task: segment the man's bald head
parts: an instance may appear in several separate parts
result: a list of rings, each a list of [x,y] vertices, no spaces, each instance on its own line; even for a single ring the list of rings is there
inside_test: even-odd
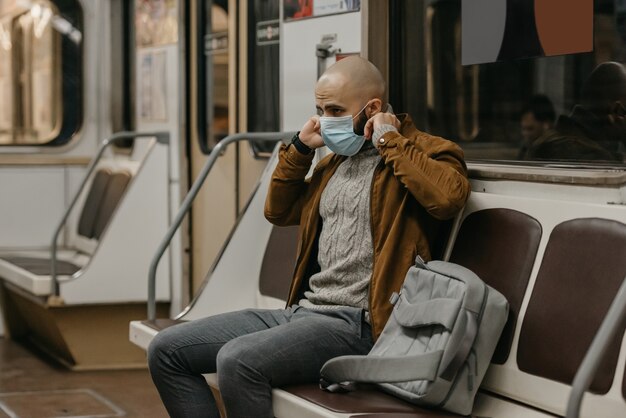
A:
[[[582,103],[587,109],[600,116],[608,114],[613,103],[619,101],[626,103],[626,70],[622,64],[615,62],[604,62],[594,69],[585,83],[582,90]]]
[[[365,101],[376,98],[383,100],[385,93],[385,82],[380,72],[372,63],[365,59],[358,56],[349,56],[337,62],[328,68],[320,78],[318,82],[318,86],[334,86],[334,88],[340,88],[345,95],[361,101]]]

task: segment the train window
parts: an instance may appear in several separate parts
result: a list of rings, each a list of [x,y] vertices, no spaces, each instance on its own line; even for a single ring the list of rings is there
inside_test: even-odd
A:
[[[111,44],[114,46],[111,51],[111,123],[113,132],[128,131],[133,131],[135,126],[132,82],[134,71],[135,38],[134,31],[134,8],[132,2],[124,0],[113,0],[111,4],[111,33],[112,39]],[[129,139],[115,146],[118,148],[131,149],[135,140]]]
[[[276,131],[280,130],[279,79],[279,0],[253,0],[248,9],[248,93],[247,126],[249,131],[253,132]],[[252,144],[252,149],[255,156],[264,157],[271,155],[276,142],[264,141]]]
[[[198,97],[198,135],[202,152],[208,154],[211,150],[220,140],[228,135],[229,121],[229,96],[228,92],[229,60],[228,15],[228,0],[205,0],[200,3],[200,11],[198,15],[198,44],[204,53],[204,59],[198,58],[198,83],[200,87]]]
[[[78,2],[74,0],[52,1],[41,0],[28,2],[0,2],[0,145],[61,145],[67,143],[79,128],[82,120],[82,33],[82,11]]]
[[[626,62],[626,3],[604,0],[594,1],[594,51],[589,53],[501,61],[476,65],[461,66],[461,2],[454,0],[432,0],[421,2],[402,0],[389,2],[391,27],[389,37],[389,95],[395,111],[411,113],[418,128],[453,140],[462,146],[468,160],[494,160],[559,161],[578,164],[590,162],[622,166],[626,157],[626,82],[612,83],[612,79],[622,79],[623,66],[608,64],[598,65],[609,61]],[[599,77],[595,67],[606,73]],[[599,101],[603,101],[603,106],[594,106]]]

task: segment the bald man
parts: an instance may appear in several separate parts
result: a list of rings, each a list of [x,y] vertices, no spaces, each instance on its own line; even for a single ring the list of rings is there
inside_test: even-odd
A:
[[[581,103],[575,106],[569,116],[560,115],[554,128],[536,140],[529,149],[528,155],[530,159],[538,159],[622,162],[626,160],[626,70],[622,64],[615,62],[605,62],[596,67],[585,82],[582,91]]]
[[[408,116],[384,112],[385,84],[379,72],[368,60],[351,56],[331,66],[318,81],[315,92],[318,114],[311,117],[289,144],[281,146],[278,164],[273,174],[265,207],[266,219],[277,225],[299,225],[301,241],[287,308],[276,310],[253,309],[219,315],[166,329],[158,334],[149,349],[150,372],[171,417],[219,417],[215,401],[201,374],[217,372],[221,394],[228,418],[272,417],[271,388],[285,385],[318,382],[320,369],[327,360],[337,356],[367,354],[386,323],[392,308],[389,297],[400,289],[407,271],[418,255],[428,261],[431,257],[431,239],[440,221],[451,218],[463,207],[470,190],[461,149],[453,143],[418,131]],[[318,163],[311,178],[305,179],[313,160],[314,150],[326,145],[334,152]]]

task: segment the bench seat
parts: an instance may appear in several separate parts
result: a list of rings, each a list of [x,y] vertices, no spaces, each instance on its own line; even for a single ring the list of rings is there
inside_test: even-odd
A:
[[[50,294],[51,290],[51,281],[50,276],[51,262],[48,251],[30,251],[26,252],[14,252],[0,255],[0,277],[8,282],[13,284],[36,296],[46,296]],[[57,253],[58,258],[57,263],[57,274],[60,282],[66,280],[82,270],[87,264],[90,258],[89,256],[73,250],[62,250]]]
[[[279,404],[275,404],[275,411],[279,410],[281,405],[287,409],[303,407],[299,403],[303,400],[311,404],[307,406],[312,410],[318,410],[314,416],[320,416],[318,411],[327,410],[337,416],[344,417],[352,414],[375,413],[377,417],[381,417],[380,413],[393,414],[388,416],[400,418],[404,415],[415,418],[454,417],[461,417],[461,415],[454,414],[422,408],[398,398],[387,394],[377,389],[372,385],[363,384],[357,385],[358,390],[352,393],[340,394],[335,394],[323,391],[315,384],[307,384],[303,385],[296,385],[273,390],[273,395]],[[160,331],[171,326],[187,322],[183,320],[169,319],[158,319],[154,320],[133,321],[131,328],[131,335],[135,331],[149,338],[144,348],[148,346],[151,339]],[[208,374],[204,377],[212,387],[218,390],[216,374]],[[279,416],[296,416],[283,414]],[[133,340],[137,343],[137,335]]]
[[[454,224],[443,258],[468,267],[487,283],[507,297],[511,307],[508,321],[472,410],[472,418],[547,418],[564,416],[573,376],[626,271],[626,207],[571,199],[574,191],[570,185],[557,186],[562,196],[529,195],[528,182],[511,182],[500,192],[473,185],[473,191],[463,213]],[[222,257],[207,277],[204,288],[179,319],[192,320],[237,309],[265,307],[252,294],[285,301],[292,273],[295,254],[286,252],[297,247],[297,237],[286,230],[268,225],[262,215],[267,186],[276,160],[274,155],[253,198],[230,242],[226,243]],[[367,386],[362,390],[347,394],[325,393],[313,384],[273,389],[272,394],[274,413],[277,418],[350,417],[404,418],[451,417],[459,416],[442,411],[420,408]],[[612,346],[590,393],[585,395],[581,417],[592,418],[626,416],[626,336],[622,328]],[[165,322],[149,324],[136,321],[131,324],[131,340],[145,349]],[[203,376],[215,392],[219,391],[215,373]],[[246,254],[247,263],[241,263],[241,254]]]
[[[373,414],[377,417],[385,417],[438,418],[461,417],[461,415],[454,414],[443,411],[429,409],[420,407],[383,392],[370,385],[360,384],[355,392],[340,394],[325,392],[314,384],[296,385],[272,390],[274,412],[277,417],[338,417],[363,416],[360,414]],[[205,378],[208,384],[214,389],[219,391],[216,374],[206,374]]]
[[[336,394],[325,392],[319,389],[317,385],[311,384],[274,389],[272,393],[275,416],[280,418],[285,417],[312,418],[316,417],[335,418],[437,418],[459,417],[463,416],[438,410],[422,408],[381,392],[367,385],[359,385],[358,391],[346,394]],[[487,392],[480,391],[476,398],[472,416],[477,418],[492,417],[521,418],[554,418],[554,415],[520,404],[513,404],[508,400]],[[216,374],[208,374],[204,376],[208,384],[217,391],[218,387]]]

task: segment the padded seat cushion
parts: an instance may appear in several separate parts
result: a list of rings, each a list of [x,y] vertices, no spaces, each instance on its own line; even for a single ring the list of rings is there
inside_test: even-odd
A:
[[[506,297],[510,304],[509,316],[493,356],[492,363],[504,364],[508,358],[519,312],[532,269],[542,234],[542,228],[537,220],[519,211],[501,208],[476,211],[469,215],[463,222],[458,234],[450,260],[475,272],[479,277]]]
[[[570,385],[626,274],[626,225],[617,221],[594,218],[584,218],[563,222],[555,227],[549,239],[521,330],[517,358],[520,370],[535,375]],[[623,323],[615,339],[609,347],[590,387],[591,392],[605,394],[611,386],[615,372],[621,341],[624,334]]]
[[[94,237],[94,225],[104,196],[111,178],[111,170],[107,168],[99,170],[95,175],[92,182],[90,190],[86,198],[79,221],[77,230],[78,234],[90,239]]]
[[[47,276],[51,274],[51,260],[47,258],[26,257],[20,256],[5,256],[1,258],[35,275]],[[57,275],[72,275],[81,269],[81,267],[69,262],[57,260],[56,267]]]
[[[297,254],[296,254],[298,243],[298,226],[280,227],[274,226],[270,235],[262,263],[259,282],[259,289],[261,294],[283,300],[287,300]]]
[[[113,174],[111,177],[104,196],[101,201],[93,227],[93,238],[100,239],[114,212],[121,200],[131,179],[131,174],[125,171],[121,171]]]
[[[321,390],[316,384],[289,386],[281,389],[334,412],[347,414],[370,413],[376,413],[375,417],[396,417],[392,414],[408,414],[406,415],[398,415],[398,417],[415,417],[419,418],[444,417],[461,417],[461,415],[454,414],[443,411],[433,410],[422,408],[378,390],[373,385],[359,384],[356,391],[347,393],[331,393]]]

